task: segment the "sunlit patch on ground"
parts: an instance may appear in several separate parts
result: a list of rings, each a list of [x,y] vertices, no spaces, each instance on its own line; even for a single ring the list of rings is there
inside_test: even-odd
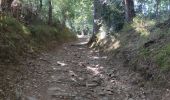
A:
[[[99,53],[99,50],[91,50],[87,53],[90,55],[94,53]]]
[[[103,70],[103,66],[101,66],[98,64],[95,65],[87,66],[87,70],[88,70],[93,73],[94,77],[96,75],[100,75],[101,74],[100,70],[101,71],[102,68]]]
[[[91,71],[94,75],[98,75],[100,72],[99,73],[99,68],[94,68],[90,66],[87,66],[87,70]]]
[[[83,50],[85,48],[78,48],[79,50]]]
[[[103,59],[107,59],[107,56],[99,57],[101,56],[91,56],[88,58],[96,60]]]
[[[111,45],[108,49],[108,51],[112,50],[113,49],[118,49],[120,46],[120,41],[117,41]]]
[[[67,64],[63,62],[59,61],[57,61],[57,64],[61,66],[66,66]]]

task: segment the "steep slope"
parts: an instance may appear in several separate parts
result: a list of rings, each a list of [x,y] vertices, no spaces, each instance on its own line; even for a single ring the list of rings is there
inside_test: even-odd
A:
[[[42,53],[42,50],[48,50],[60,45],[66,42],[76,39],[75,35],[69,29],[64,26],[49,26],[44,24],[42,25],[27,25],[27,26],[22,23],[11,17],[5,16],[1,16],[0,21],[0,100],[2,97],[13,96],[14,91],[16,91],[16,88],[23,79],[23,75],[24,75],[26,71],[25,69],[27,68],[20,66],[29,58],[36,58],[41,51]],[[6,100],[7,99],[3,99],[1,100]]]
[[[133,23],[131,24],[126,24],[122,30],[120,32],[116,33],[112,33],[112,35],[107,35],[104,39],[96,38],[97,43],[96,41],[92,43],[92,47],[97,48],[101,48],[99,49],[109,55],[111,59],[120,59],[123,63],[124,67],[127,67],[134,71],[138,72],[145,80],[150,82],[154,85],[162,88],[162,89],[166,88],[170,85],[168,84],[170,80],[168,79],[170,66],[169,68],[170,62],[170,37],[169,24],[169,20],[166,21],[162,23],[155,23],[154,21],[139,19],[140,18],[135,18]]]

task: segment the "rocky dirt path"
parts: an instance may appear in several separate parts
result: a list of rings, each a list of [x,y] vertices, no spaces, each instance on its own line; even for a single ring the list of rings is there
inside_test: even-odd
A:
[[[22,84],[24,89],[21,100],[161,100],[162,98],[160,95],[155,93],[162,93],[158,90],[153,93],[154,88],[153,90],[152,86],[148,85],[139,74],[134,72],[123,66],[122,61],[116,60],[111,60],[105,55],[100,54],[98,50],[89,49],[86,45],[77,44],[85,41],[85,39],[80,39],[79,41],[72,43],[68,44],[64,44],[59,50],[49,52],[41,54],[39,58],[32,60],[28,60],[26,64],[28,66],[25,71],[26,75],[24,76],[25,80]],[[17,93],[20,94],[21,91]]]

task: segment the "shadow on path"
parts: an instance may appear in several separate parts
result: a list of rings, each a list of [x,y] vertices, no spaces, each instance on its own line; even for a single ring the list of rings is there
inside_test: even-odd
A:
[[[132,71],[127,68],[123,68],[122,61],[116,60],[111,60],[105,55],[100,54],[98,50],[93,50],[88,48],[84,43],[86,42],[86,38],[82,38],[76,42],[68,44],[64,44],[61,49],[54,51],[43,53],[40,57],[35,60],[29,60],[28,62],[29,64],[28,75],[30,75],[28,79],[24,84],[25,88],[24,95],[23,97],[28,99],[22,99],[25,100],[161,100],[157,96],[153,96],[151,93],[151,89],[145,89],[143,81],[139,74]]]

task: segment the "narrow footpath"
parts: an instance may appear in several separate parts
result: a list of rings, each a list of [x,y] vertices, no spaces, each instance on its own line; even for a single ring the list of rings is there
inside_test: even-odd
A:
[[[85,39],[80,39],[73,43],[66,43],[61,47],[46,53],[42,53],[38,58],[31,60],[29,58],[26,64],[27,66],[25,78],[25,80],[22,84],[24,89],[22,96],[22,100],[166,100],[161,95],[161,90],[155,90],[156,89],[151,87],[149,83],[145,82],[143,78],[137,73],[125,67],[123,67],[123,63],[117,59],[112,60],[106,55],[101,54],[98,50],[94,50],[90,49],[85,45],[82,44],[87,40]]]

